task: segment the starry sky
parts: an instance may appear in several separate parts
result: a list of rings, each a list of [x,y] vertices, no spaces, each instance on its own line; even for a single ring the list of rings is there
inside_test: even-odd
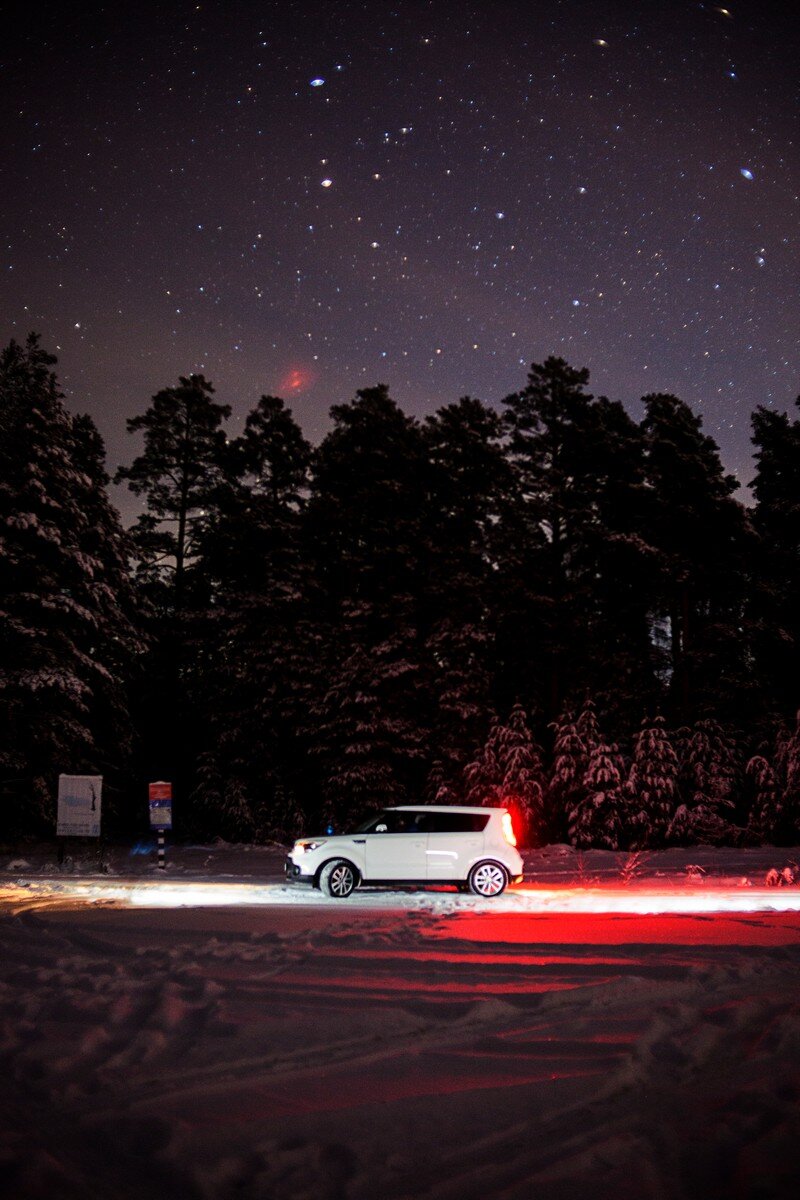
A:
[[[799,18],[795,4],[746,0],[719,6],[682,0],[508,0],[504,2],[248,3],[77,3],[13,10],[0,49],[3,137],[0,149],[0,311],[3,343],[35,329],[55,354],[70,408],[93,414],[107,442],[111,469],[139,450],[124,423],[181,374],[203,371],[233,409],[232,434],[262,393],[282,394],[314,442],[329,428],[328,409],[381,381],[406,411],[422,416],[468,392],[493,403],[524,384],[528,365],[554,353],[591,370],[591,391],[624,400],[635,417],[647,391],[672,391],[691,404],[721,448],[724,462],[745,483],[752,477],[749,414],[758,403],[789,409],[798,393],[800,157],[798,153]]]

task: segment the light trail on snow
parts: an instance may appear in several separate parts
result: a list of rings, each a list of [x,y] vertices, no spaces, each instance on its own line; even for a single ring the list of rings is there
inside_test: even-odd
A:
[[[307,906],[348,909],[412,909],[438,912],[467,912],[553,914],[707,915],[737,913],[745,914],[800,911],[800,888],[772,888],[707,884],[678,887],[629,886],[625,887],[547,887],[522,884],[490,900],[443,890],[405,889],[363,889],[344,900],[335,900],[316,891],[275,883],[176,881],[41,880],[36,878],[0,885],[0,907],[16,909],[56,906],[108,905],[137,908],[171,908]]]

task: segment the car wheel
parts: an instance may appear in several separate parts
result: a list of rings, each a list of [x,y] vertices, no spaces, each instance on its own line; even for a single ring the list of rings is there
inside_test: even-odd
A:
[[[357,874],[355,869],[348,861],[339,859],[327,863],[322,870],[320,877],[320,887],[322,891],[334,898],[346,898],[353,892],[357,883]]]
[[[489,898],[500,895],[504,890],[508,881],[507,873],[502,866],[493,862],[482,862],[473,867],[469,874],[468,881],[469,890],[474,894]]]

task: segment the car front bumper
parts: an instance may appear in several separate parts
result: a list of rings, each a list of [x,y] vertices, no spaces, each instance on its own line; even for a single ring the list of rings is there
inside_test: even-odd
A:
[[[286,881],[295,884],[314,887],[315,883],[315,879],[313,874],[304,874],[300,866],[289,856],[285,859],[284,872]]]

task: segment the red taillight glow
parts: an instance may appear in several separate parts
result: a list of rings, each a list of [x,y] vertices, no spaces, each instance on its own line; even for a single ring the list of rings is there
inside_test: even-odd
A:
[[[517,839],[514,830],[511,815],[507,810],[502,816],[502,826],[503,834],[507,842],[512,846],[517,846]]]

